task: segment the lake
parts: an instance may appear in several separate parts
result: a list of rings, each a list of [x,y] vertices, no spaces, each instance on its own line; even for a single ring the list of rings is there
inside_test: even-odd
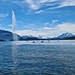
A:
[[[34,42],[36,43],[32,43],[32,41],[25,41],[9,42],[0,42],[0,75],[75,75],[75,40],[60,40],[59,42],[56,40],[52,41],[54,40],[50,41],[45,41],[42,43],[39,41]]]

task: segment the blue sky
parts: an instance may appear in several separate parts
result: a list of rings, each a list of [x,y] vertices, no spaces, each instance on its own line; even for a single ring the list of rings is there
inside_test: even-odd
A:
[[[12,31],[12,10],[14,11],[16,18],[17,22],[16,33],[20,35],[30,35],[37,36],[41,35],[43,37],[54,37],[66,32],[70,32],[75,34],[75,0],[0,0],[0,29],[8,30]]]

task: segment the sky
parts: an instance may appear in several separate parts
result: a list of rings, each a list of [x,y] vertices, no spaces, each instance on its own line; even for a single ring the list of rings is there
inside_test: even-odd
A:
[[[3,30],[7,30],[12,31],[12,10],[14,11],[16,18],[17,25],[16,26],[16,33],[22,36],[23,35],[41,36],[44,37],[55,37],[63,33],[69,32],[75,34],[75,0],[0,0],[0,29]]]

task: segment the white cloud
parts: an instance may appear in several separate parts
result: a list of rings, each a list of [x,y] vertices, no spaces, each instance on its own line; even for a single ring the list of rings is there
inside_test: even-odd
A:
[[[73,33],[75,34],[75,24],[73,23],[61,23],[63,24],[59,24],[55,27],[47,27],[45,26],[44,28],[35,30],[23,30],[19,31],[21,30],[15,32],[18,34],[21,35],[28,35],[39,36],[40,35],[44,37],[54,37],[60,35],[60,34],[68,32]]]
[[[31,9],[36,10],[40,8],[40,5],[39,0],[34,1],[36,0],[26,0],[26,2],[29,6]]]
[[[28,5],[30,9],[35,10],[37,10],[44,6],[44,7],[47,6],[54,6],[47,9],[55,9],[68,6],[75,6],[75,0],[25,0]],[[43,10],[41,11],[42,10],[35,12],[38,13],[43,12]],[[57,5],[57,6],[56,7],[56,5]]]
[[[60,24],[55,27],[51,28],[52,27],[44,27],[44,31],[45,30],[52,36],[58,36],[60,34],[67,32],[74,33],[75,35],[75,24],[71,23],[62,23],[64,24]]]
[[[43,12],[43,10],[47,9],[50,10],[51,9],[55,9],[64,7],[69,6],[75,6],[75,0],[4,0],[2,1],[6,1],[10,3],[14,3],[21,6],[22,8],[26,8],[28,5],[29,9],[30,11],[30,9],[35,10],[35,13],[38,13],[36,14]],[[46,7],[46,8],[42,10],[39,8],[43,8]],[[47,7],[48,5],[48,8]],[[49,7],[50,6],[52,7]],[[38,11],[36,11],[36,10],[37,10]]]
[[[1,19],[2,17],[6,17],[10,14],[0,14]]]
[[[37,10],[43,6],[43,3],[45,6],[45,3],[52,2],[58,1],[56,0],[25,0],[29,7],[34,10]],[[36,12],[39,13],[41,11]],[[52,4],[51,3],[51,5],[52,5]]]
[[[69,6],[75,6],[75,0],[60,0],[62,1],[58,0],[57,0],[58,2],[56,3],[59,5],[48,9],[56,9]]]
[[[52,23],[58,22],[58,20],[52,20]]]
[[[45,27],[42,29],[48,30],[52,30],[54,28]]]
[[[46,36],[47,33],[45,32],[39,31],[27,30],[23,30],[19,31],[16,31],[17,34],[22,35],[28,35],[39,36],[39,35]]]
[[[43,10],[39,10],[39,11],[34,12],[37,14],[38,14],[42,12],[43,12]]]
[[[60,20],[52,20],[51,26],[52,25],[59,21]]]
[[[75,24],[71,23],[62,23],[64,24],[60,24],[56,27],[60,28],[58,29],[64,32],[71,32],[71,33],[75,32]]]
[[[43,3],[48,2],[54,2],[58,0],[40,0],[42,4]]]
[[[75,0],[64,0],[60,3],[60,7],[69,6],[75,6]]]
[[[33,10],[37,10],[44,6],[44,7],[47,6],[53,6],[49,8],[52,9],[54,9],[63,7],[68,6],[75,6],[75,0],[2,0],[4,1],[8,1],[8,2],[17,4],[24,8],[24,7],[28,6],[29,8]],[[35,13],[37,13],[41,12],[39,11],[37,12]],[[57,6],[56,7],[56,5],[57,5]]]

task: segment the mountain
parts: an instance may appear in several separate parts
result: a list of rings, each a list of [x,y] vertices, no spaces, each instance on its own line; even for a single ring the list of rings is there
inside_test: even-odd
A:
[[[31,35],[30,36],[26,35],[21,37],[26,40],[47,40],[47,38],[43,38],[42,36],[35,37]]]
[[[59,37],[49,38],[42,38],[42,36],[35,37],[31,35],[29,36],[26,35],[21,37],[25,40],[67,40],[71,39],[69,40],[75,39],[75,35],[71,33],[64,33],[58,36]]]
[[[38,39],[42,39],[42,35],[41,37],[39,34]]]
[[[51,40],[75,40],[75,35],[71,33],[64,33],[62,34],[57,37],[51,38]]]
[[[42,38],[42,36],[35,37],[31,35],[30,36],[24,35],[26,36],[22,36],[15,34],[14,35],[17,36],[18,40],[75,40],[75,35],[71,33],[64,33],[59,36],[54,38]],[[3,30],[0,30],[0,41],[13,41],[13,34],[12,32]]]
[[[21,37],[26,40],[38,40],[38,37],[35,37],[31,35],[29,36],[26,35]]]
[[[71,36],[73,37],[66,38],[69,40],[75,40],[75,36]]]
[[[57,37],[58,38],[62,39],[63,38],[67,38],[75,36],[74,34],[70,33],[63,33],[63,34]]]
[[[13,34],[12,32],[3,30],[0,30],[0,41],[12,41],[13,39]],[[17,35],[17,37],[20,41],[22,39],[21,36],[20,36],[16,34],[14,34],[16,37]]]

